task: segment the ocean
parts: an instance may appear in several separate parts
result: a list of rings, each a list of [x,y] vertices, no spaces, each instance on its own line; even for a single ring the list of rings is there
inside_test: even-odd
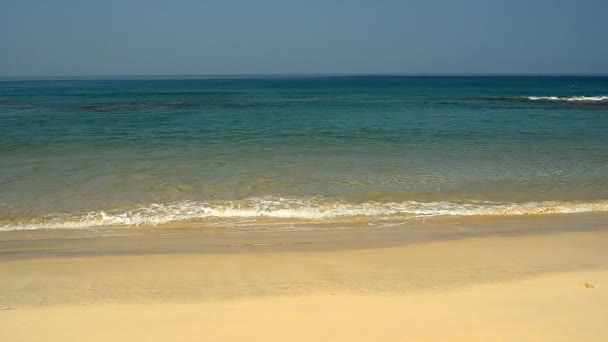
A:
[[[608,211],[608,77],[523,77],[305,76],[245,77],[214,77],[33,80],[0,80],[0,230],[185,225],[195,226],[240,222],[305,222],[401,220],[433,216],[528,215]]]

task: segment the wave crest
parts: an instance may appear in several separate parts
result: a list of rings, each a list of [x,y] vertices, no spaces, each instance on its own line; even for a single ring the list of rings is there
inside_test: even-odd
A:
[[[0,225],[0,231],[35,229],[76,228],[130,226],[154,226],[189,222],[201,224],[209,220],[217,219],[250,218],[256,219],[271,218],[280,220],[299,219],[318,221],[335,218],[350,218],[365,217],[370,219],[387,217],[402,218],[441,216],[497,216],[559,214],[593,212],[608,212],[608,200],[589,202],[567,202],[549,201],[518,203],[479,201],[461,202],[425,202],[411,201],[382,203],[378,202],[348,203],[337,201],[330,202],[314,199],[295,199],[266,197],[249,199],[245,201],[234,201],[211,204],[206,202],[190,201],[181,201],[163,204],[154,204],[144,205],[128,210],[99,210],[76,215],[56,214],[20,222],[7,222]]]
[[[546,96],[531,96],[526,98],[530,100],[537,101],[535,100],[555,101],[578,102],[591,102],[608,101],[608,96],[574,96],[566,97]]]
[[[533,101],[559,102],[573,103],[582,103],[599,104],[603,104],[608,103],[608,96],[514,96],[512,97],[501,98],[508,100]]]

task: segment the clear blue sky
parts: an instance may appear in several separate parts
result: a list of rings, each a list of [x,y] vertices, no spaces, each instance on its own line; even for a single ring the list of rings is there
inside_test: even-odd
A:
[[[197,74],[304,73],[608,73],[608,0],[418,0],[408,1],[376,0],[326,1],[316,0],[199,1],[191,0],[156,1],[110,0],[0,0],[0,76]]]

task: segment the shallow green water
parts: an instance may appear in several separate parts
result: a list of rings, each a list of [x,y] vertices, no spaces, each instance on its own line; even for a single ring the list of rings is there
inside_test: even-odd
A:
[[[340,217],[511,214],[608,210],[608,78],[604,77],[319,77],[217,78],[113,80],[0,81],[0,229],[156,224],[184,221],[199,223],[209,219],[268,216],[282,219],[303,218],[319,220]]]

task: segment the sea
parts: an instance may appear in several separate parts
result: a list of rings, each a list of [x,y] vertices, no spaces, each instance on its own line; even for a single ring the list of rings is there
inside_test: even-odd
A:
[[[334,221],[373,222],[389,219],[395,221],[440,216],[546,215],[608,211],[608,77],[574,76],[323,76],[274,76],[123,77],[56,79],[0,79],[0,230],[178,226],[200,227],[241,222],[307,222],[311,224]]]

